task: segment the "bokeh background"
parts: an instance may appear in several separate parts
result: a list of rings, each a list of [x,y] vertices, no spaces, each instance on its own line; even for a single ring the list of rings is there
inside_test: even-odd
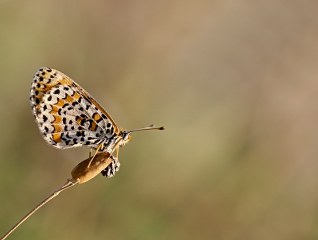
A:
[[[155,124],[167,126],[165,132],[134,133],[133,140],[120,151],[121,169],[114,178],[108,180],[100,175],[91,181],[64,192],[34,215],[13,234],[10,239],[218,239],[229,240],[236,239],[318,239],[318,43],[318,2],[309,0],[225,1],[111,1],[61,1],[11,1],[1,0],[0,5],[0,68],[1,76],[0,113],[0,148],[1,152],[0,171],[0,234],[4,233],[28,211],[69,177],[71,169],[80,161],[87,158],[88,147],[61,151],[46,144],[39,133],[29,107],[29,90],[33,74],[41,65],[56,68],[74,79],[96,98],[122,127],[129,129]]]

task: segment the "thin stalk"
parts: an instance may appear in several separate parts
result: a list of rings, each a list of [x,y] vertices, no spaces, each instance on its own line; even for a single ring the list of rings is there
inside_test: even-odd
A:
[[[35,207],[22,218],[6,233],[0,238],[0,240],[4,240],[5,239],[11,234],[24,222],[32,215],[43,206],[58,195],[63,191],[79,183],[77,179],[77,181],[73,179],[68,179],[67,182],[58,189],[56,190],[47,197]]]

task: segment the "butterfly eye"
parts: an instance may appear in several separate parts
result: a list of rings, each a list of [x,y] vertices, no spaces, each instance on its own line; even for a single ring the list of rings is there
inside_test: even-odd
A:
[[[130,134],[128,132],[124,131],[122,134],[122,136],[124,141],[128,141],[130,138]]]

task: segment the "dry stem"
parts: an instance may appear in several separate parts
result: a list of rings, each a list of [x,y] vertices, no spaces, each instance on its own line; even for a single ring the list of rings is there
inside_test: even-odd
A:
[[[47,197],[35,207],[20,220],[6,233],[0,238],[0,240],[4,240],[5,239],[12,233],[25,221],[38,210],[47,203],[54,198],[61,192],[77,184],[79,182],[76,180],[72,179],[68,179],[66,183],[58,189],[56,190]]]

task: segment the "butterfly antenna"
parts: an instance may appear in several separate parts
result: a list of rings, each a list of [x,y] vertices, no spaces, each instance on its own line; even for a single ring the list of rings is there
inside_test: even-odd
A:
[[[139,131],[154,130],[163,130],[165,129],[164,126],[158,127],[153,126],[155,125],[150,125],[150,126],[142,128],[135,129],[127,131],[127,133],[130,133]]]

